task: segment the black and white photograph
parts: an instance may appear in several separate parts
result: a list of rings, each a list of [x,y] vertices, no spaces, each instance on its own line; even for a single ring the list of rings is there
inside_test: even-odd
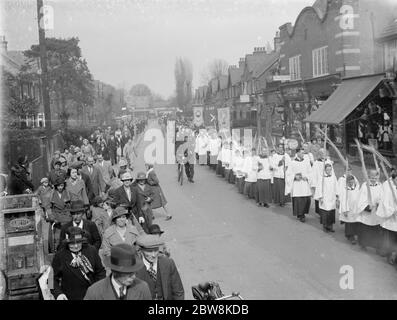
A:
[[[150,316],[181,318],[193,315],[251,315],[248,300],[397,300],[397,0],[0,0],[1,83],[0,108],[0,300],[195,300],[197,310],[152,303],[143,313]],[[206,309],[212,300],[226,301],[217,310]]]

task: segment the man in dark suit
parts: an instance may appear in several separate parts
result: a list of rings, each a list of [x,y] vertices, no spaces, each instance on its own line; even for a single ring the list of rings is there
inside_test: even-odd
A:
[[[88,243],[93,246],[98,250],[101,246],[102,241],[97,227],[95,223],[91,221],[81,218],[84,214],[86,209],[85,209],[83,201],[78,200],[71,203],[71,207],[70,212],[72,216],[72,221],[62,226],[60,237],[60,242],[58,248],[60,248],[66,236],[66,232],[69,227],[73,226],[78,227],[83,230],[86,231]]]
[[[96,166],[94,166],[95,162],[93,157],[89,156],[87,159],[87,165],[83,167],[81,171],[87,175],[90,179],[92,186],[92,191],[95,197],[104,195],[106,184],[100,171]]]
[[[138,237],[137,244],[139,247],[144,265],[137,273],[137,277],[147,283],[151,292],[153,300],[184,300],[184,290],[179,273],[173,260],[165,256],[159,254],[159,248],[165,244],[157,235],[148,234],[150,235],[143,235]]]
[[[138,256],[135,248],[127,244],[124,243],[115,245],[111,249],[111,255],[104,258],[104,265],[112,271],[111,275],[93,284],[87,291],[84,300],[151,300],[151,295],[147,284],[136,276],[136,271],[142,268],[143,265],[142,261]]]
[[[132,186],[133,180],[132,174],[128,171],[121,175],[121,181],[123,182],[123,186],[121,186],[115,190],[114,195],[114,201],[117,205],[121,205],[127,208],[129,212],[133,214],[132,218],[135,226],[138,227],[137,224],[144,224],[145,220],[141,209],[140,202],[138,197],[137,190]]]

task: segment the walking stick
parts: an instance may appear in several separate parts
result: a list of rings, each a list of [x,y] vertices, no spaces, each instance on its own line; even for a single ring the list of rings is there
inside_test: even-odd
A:
[[[394,189],[391,181],[390,180],[384,164],[382,160],[380,163],[383,172],[388,182],[390,189],[391,189],[393,198],[395,205],[397,205],[397,196]]]
[[[324,163],[322,173],[322,200],[324,197],[324,190],[325,176],[325,172],[326,156],[326,152],[327,136],[327,132],[328,126],[326,123],[325,127],[324,138]]]
[[[372,198],[372,197],[370,189],[370,184],[368,175],[365,164],[363,152],[359,142],[357,139],[354,139],[357,146],[360,158],[361,164],[362,164],[363,174],[367,184],[368,200],[369,205],[371,208],[371,210],[373,205]]]

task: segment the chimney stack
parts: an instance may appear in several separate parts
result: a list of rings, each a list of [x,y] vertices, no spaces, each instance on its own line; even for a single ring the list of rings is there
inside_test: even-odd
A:
[[[242,68],[244,66],[245,62],[245,58],[240,58],[239,63],[239,68]]]
[[[266,54],[266,48],[264,47],[254,47],[254,51],[253,54],[255,55],[262,54]]]
[[[5,36],[1,36],[1,52],[7,52],[7,46],[8,42],[5,40]]]
[[[277,30],[276,35],[274,38],[274,49],[276,52],[280,52],[281,46],[281,44],[280,31],[278,31]]]

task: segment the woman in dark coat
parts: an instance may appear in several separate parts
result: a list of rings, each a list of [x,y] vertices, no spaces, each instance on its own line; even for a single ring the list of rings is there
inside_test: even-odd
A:
[[[67,245],[57,252],[52,262],[52,266],[54,273],[54,288],[52,292],[54,296],[57,300],[83,300],[89,286],[105,277],[106,273],[96,248],[86,243],[85,231],[77,227],[70,227],[67,231],[67,237],[65,241]]]
[[[151,206],[152,209],[163,208],[164,211],[166,215],[166,220],[172,219],[172,215],[169,214],[167,209],[166,208],[167,201],[165,196],[160,185],[159,184],[159,180],[154,170],[154,165],[152,164],[146,164],[147,174],[146,172],[147,180],[147,184],[150,185],[154,193],[153,203],[152,201]]]

